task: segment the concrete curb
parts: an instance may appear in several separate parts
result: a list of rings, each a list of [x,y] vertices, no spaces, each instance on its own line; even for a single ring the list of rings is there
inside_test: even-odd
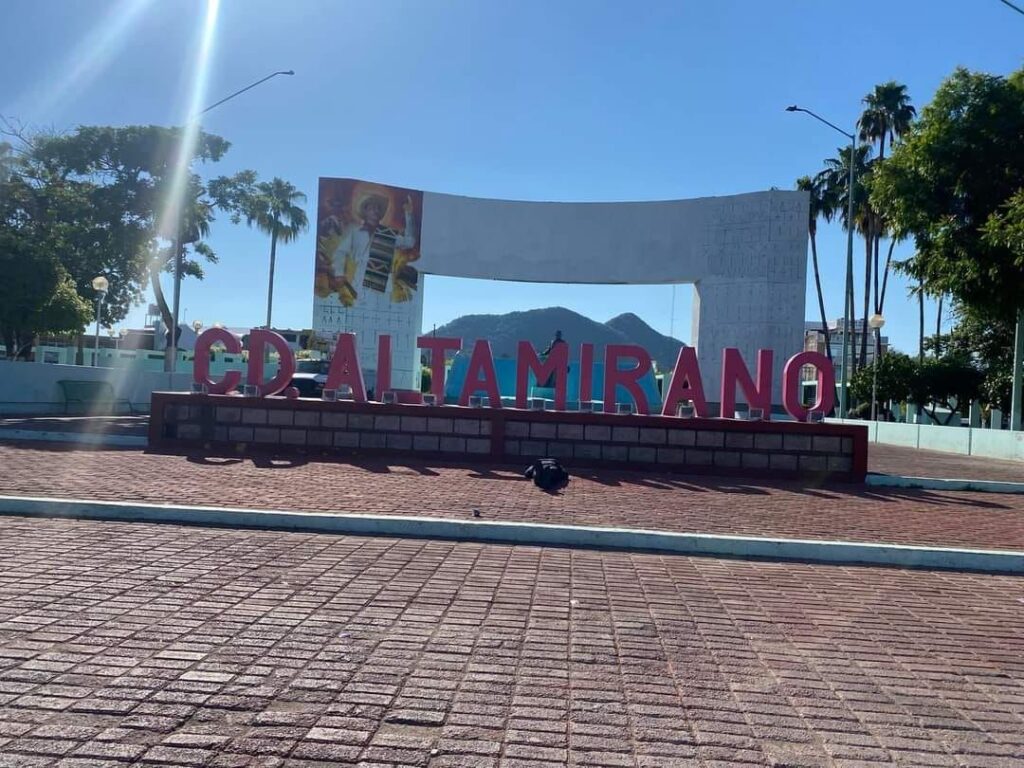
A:
[[[944,548],[874,543],[765,538],[593,527],[377,515],[340,514],[184,506],[46,498],[0,496],[0,514],[39,517],[167,523],[378,536],[415,537],[511,544],[656,551],[689,555],[805,561],[838,564],[891,566],[1004,573],[1024,573],[1024,552]]]
[[[971,491],[993,493],[1016,494],[1024,494],[1024,482],[1019,482],[919,477],[868,473],[865,483],[870,486],[952,491]]]
[[[100,446],[131,447],[146,447],[148,443],[147,437],[143,436],[121,435],[81,432],[65,432],[9,428],[0,430],[0,441],[9,440],[27,441],[58,442]]]

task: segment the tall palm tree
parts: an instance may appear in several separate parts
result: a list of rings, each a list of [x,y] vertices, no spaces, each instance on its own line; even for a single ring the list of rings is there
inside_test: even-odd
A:
[[[292,241],[308,228],[308,217],[300,204],[306,201],[306,196],[290,183],[276,177],[270,181],[255,184],[252,194],[248,195],[241,211],[249,226],[255,226],[258,230],[270,236],[271,240],[266,328],[272,328],[272,308],[277,246],[278,242],[287,243]]]
[[[831,220],[835,212],[834,203],[834,197],[824,185],[808,176],[803,176],[796,180],[796,189],[809,192],[809,209],[808,230],[811,244],[813,269],[820,315],[821,324],[827,358],[831,361],[832,357],[830,335],[822,290],[816,242],[817,220],[822,217],[827,221]]]
[[[855,174],[855,187],[853,191],[853,227],[865,240],[866,253],[870,255],[874,215],[870,206],[867,192],[871,169],[871,146],[861,145],[857,147],[856,153],[852,153],[850,145],[838,149],[837,157],[825,159],[825,168],[815,176],[815,182],[819,183],[830,197],[835,212],[838,213],[844,229],[848,231],[851,225],[849,221],[849,165],[852,157]],[[866,336],[863,337],[860,364],[861,368],[866,362]],[[865,316],[867,311],[867,283],[865,285]],[[856,337],[856,318],[854,318],[854,340]],[[853,296],[850,296],[850,307],[854,306]],[[870,257],[866,269],[870,269]]]
[[[864,97],[863,102],[865,108],[858,123],[860,139],[870,145],[878,144],[878,153],[874,163],[881,163],[885,161],[886,140],[892,145],[908,131],[916,115],[916,110],[911,104],[906,85],[891,81],[875,86],[873,91]],[[886,231],[884,216],[876,211],[870,236],[873,240],[874,312],[881,314],[884,290],[880,292],[879,285],[880,242]],[[887,279],[892,248],[886,262],[885,275],[881,277],[883,286]],[[871,280],[867,273],[872,267],[867,263],[865,284],[870,286]],[[879,343],[876,339],[876,357],[880,352]],[[866,336],[862,341],[862,349],[866,348]],[[866,319],[868,302],[864,301]],[[867,356],[864,350],[861,356]]]

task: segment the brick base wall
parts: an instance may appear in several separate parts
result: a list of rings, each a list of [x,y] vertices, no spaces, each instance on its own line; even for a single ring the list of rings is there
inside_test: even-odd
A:
[[[312,455],[390,455],[525,465],[534,458],[548,456],[560,459],[567,466],[608,466],[633,469],[741,476],[778,476],[863,482],[867,463],[867,430],[864,426],[836,424],[804,424],[792,422],[750,422],[727,419],[687,419],[629,415],[364,403],[168,393],[154,393],[149,438],[150,450],[187,450],[214,446],[242,453],[253,451],[302,452]]]

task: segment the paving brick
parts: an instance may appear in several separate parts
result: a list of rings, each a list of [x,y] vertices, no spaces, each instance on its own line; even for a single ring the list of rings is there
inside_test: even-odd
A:
[[[383,433],[369,432],[359,433],[359,447],[371,449],[382,449],[386,447],[386,437]]]
[[[783,449],[789,451],[811,451],[811,436],[804,434],[785,434],[783,441]]]
[[[557,433],[557,425],[552,423],[535,422],[530,425],[530,437],[537,439],[552,439],[556,437]]]
[[[454,430],[455,434],[464,435],[480,435],[480,420],[466,418],[454,419]]]
[[[241,420],[243,424],[252,425],[262,425],[267,423],[268,413],[267,409],[248,408],[242,409]]]
[[[661,445],[667,443],[667,430],[658,428],[639,428],[639,442]]]
[[[307,431],[307,445],[318,447],[330,447],[333,443],[333,431],[311,429]]]
[[[253,432],[252,441],[259,443],[280,443],[280,429],[272,427],[253,427]]]
[[[659,448],[657,451],[657,461],[660,463],[677,464],[681,464],[685,462],[685,450],[678,448]]]
[[[669,445],[682,446],[694,446],[696,443],[696,431],[692,429],[686,429],[678,428],[676,429],[669,429],[667,433],[668,441]]]
[[[755,434],[754,441],[754,447],[758,450],[781,450],[783,447],[783,436],[780,434]]]
[[[413,436],[413,449],[419,451],[438,451],[440,448],[439,437],[435,435],[420,435],[418,434]]]
[[[412,436],[405,434],[387,434],[386,439],[385,446],[390,449],[401,450],[410,450],[412,447]]]
[[[354,448],[359,446],[359,433],[355,432],[334,432],[333,437],[333,443],[335,447],[344,448]]]
[[[241,420],[241,413],[242,409],[239,407],[217,406],[215,410],[215,417],[217,422],[224,423],[239,423]]]
[[[451,433],[454,429],[454,419],[437,417],[428,417],[427,422],[427,430],[433,433]]]
[[[580,440],[584,439],[584,425],[580,424],[557,424],[557,438],[565,440]]]
[[[769,468],[773,470],[794,471],[797,469],[797,456],[792,454],[772,453],[769,457]]]
[[[294,411],[290,409],[270,409],[267,413],[267,424],[279,426],[292,426],[294,423]]]
[[[629,461],[637,463],[655,463],[657,459],[657,449],[653,447],[641,446],[629,446]]]
[[[345,429],[348,425],[348,414],[332,411],[324,411],[321,415],[321,422],[323,427],[334,429]]]
[[[730,432],[726,432],[724,440],[724,447],[729,448],[748,449],[754,446],[754,433]]]
[[[281,428],[281,443],[292,445],[305,445],[307,441],[307,431],[304,429],[293,429]]]
[[[397,432],[400,428],[400,417],[396,415],[379,415],[373,417],[373,429],[380,431],[393,431]]]
[[[411,416],[401,416],[401,430],[407,432],[423,432],[427,431],[427,417]]]
[[[228,439],[232,441],[243,442],[249,442],[253,440],[254,432],[252,427],[228,427]]]
[[[374,429],[374,416],[371,414],[361,414],[353,413],[348,415],[348,428],[356,430],[370,430]]]
[[[466,451],[465,438],[450,436],[441,436],[439,446],[440,451],[445,452],[463,453]]]
[[[321,424],[321,415],[319,411],[301,410],[295,410],[294,415],[293,422],[296,427],[319,427]]]

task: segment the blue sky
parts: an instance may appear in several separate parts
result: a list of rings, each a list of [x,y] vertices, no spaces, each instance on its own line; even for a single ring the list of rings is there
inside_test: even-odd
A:
[[[876,84],[893,78],[907,84],[914,103],[921,107],[955,65],[1003,74],[1022,65],[1024,18],[995,0],[907,0],[864,7],[826,0],[682,0],[643,3],[525,0],[505,4],[470,0],[347,2],[335,0],[225,0],[221,3],[205,103],[210,103],[275,69],[295,69],[296,77],[278,78],[210,112],[202,127],[233,142],[225,160],[204,170],[210,176],[252,167],[263,177],[283,176],[308,194],[312,214],[318,176],[346,176],[453,194],[531,200],[634,200],[696,197],[791,187],[796,176],[816,172],[843,139],[807,117],[782,111],[790,102],[805,105],[843,126],[855,123],[863,96]],[[0,69],[0,113],[32,125],[63,130],[82,124],[179,124],[186,114],[206,0],[4,0],[0,40],[6,65]],[[543,286],[428,278],[424,312],[426,329],[465,313],[564,305],[600,320],[631,310],[665,333],[671,329],[672,289],[667,286]],[[264,317],[268,253],[266,238],[220,217],[209,240],[221,259],[203,282],[185,281],[182,303],[188,318],[237,326],[259,325]],[[276,326],[309,327],[312,310],[313,237],[311,233],[279,250],[274,312]],[[840,316],[845,237],[838,227],[823,226],[818,237],[829,316]],[[888,294],[886,331],[900,349],[917,349],[917,311],[899,277]],[[689,341],[691,288],[677,289],[673,331]],[[817,315],[813,282],[808,279],[807,317]],[[141,324],[141,307],[126,322]]]

